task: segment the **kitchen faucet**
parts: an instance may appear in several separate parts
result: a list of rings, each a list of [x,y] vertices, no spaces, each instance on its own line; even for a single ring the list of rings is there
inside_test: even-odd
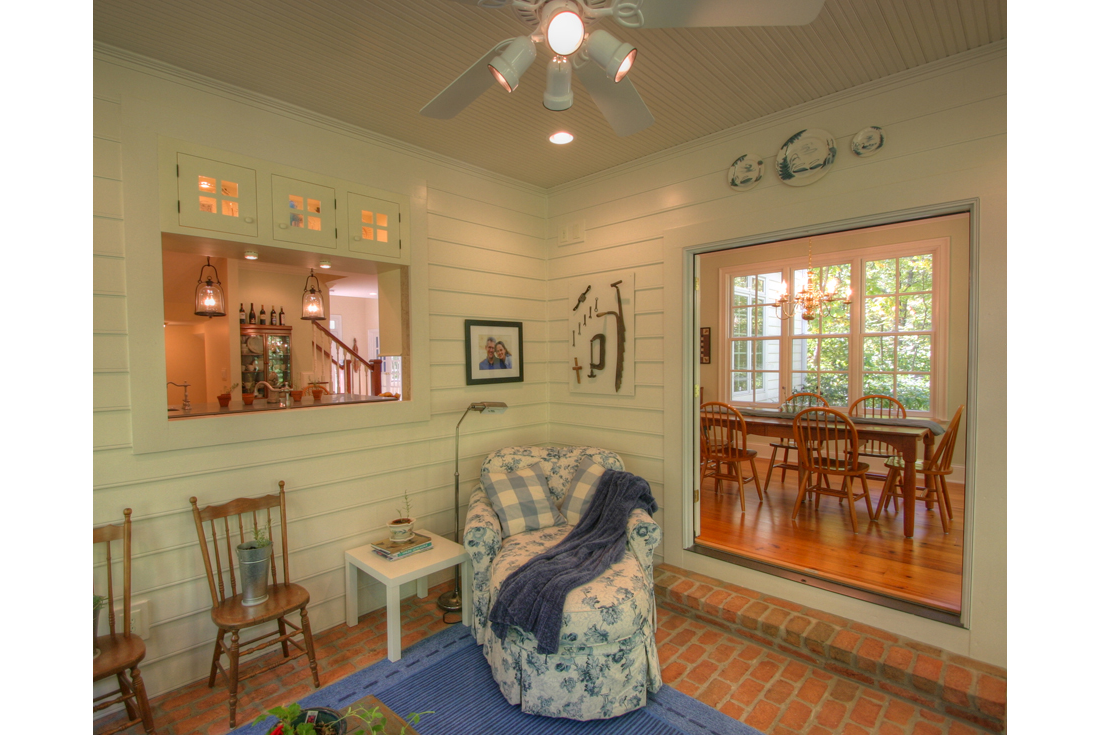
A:
[[[191,405],[189,399],[188,390],[191,384],[186,381],[182,384],[179,384],[168,380],[167,385],[175,386],[184,388],[184,395],[182,405],[182,410],[186,412],[191,410]]]
[[[290,404],[289,395],[291,389],[289,385],[285,383],[282,387],[276,387],[265,381],[260,381],[255,384],[256,387],[265,386],[269,389],[270,393],[277,393],[281,394],[279,398],[280,405],[285,408],[288,408]]]

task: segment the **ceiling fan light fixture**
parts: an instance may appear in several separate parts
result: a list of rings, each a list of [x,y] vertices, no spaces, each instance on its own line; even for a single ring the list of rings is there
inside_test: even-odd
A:
[[[590,34],[587,49],[589,57],[604,70],[608,78],[617,83],[625,77],[632,67],[637,55],[637,48],[628,43],[621,42],[605,30],[597,30]]]
[[[578,12],[575,4],[569,0],[552,0],[543,8],[543,17],[546,21],[546,34],[547,43],[555,54],[562,56],[568,56],[577,51],[583,42],[585,35],[585,29],[583,20]]]
[[[554,111],[561,111],[569,109],[573,103],[573,93],[571,89],[572,65],[569,60],[561,56],[555,56],[550,60],[547,70],[547,81],[543,99],[544,106],[548,109]]]
[[[549,141],[554,144],[561,145],[567,144],[573,141],[574,137],[572,134],[566,131],[559,131],[549,135]]]
[[[530,37],[521,37],[515,39],[506,47],[502,53],[489,62],[488,66],[497,82],[509,92],[514,91],[518,85],[521,76],[530,66],[536,55],[536,46]]]

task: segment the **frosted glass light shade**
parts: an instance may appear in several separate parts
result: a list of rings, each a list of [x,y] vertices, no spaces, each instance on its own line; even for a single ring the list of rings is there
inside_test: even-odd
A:
[[[583,21],[569,3],[562,3],[559,9],[550,9],[546,32],[547,43],[554,53],[563,56],[567,56],[577,51],[584,39],[585,30]]]

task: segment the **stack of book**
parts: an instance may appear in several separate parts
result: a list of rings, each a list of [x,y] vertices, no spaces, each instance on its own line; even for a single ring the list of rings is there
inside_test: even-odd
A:
[[[388,538],[371,544],[373,551],[384,558],[391,560],[403,558],[410,555],[432,549],[432,542],[429,536],[414,533],[412,539],[404,542],[396,542]]]

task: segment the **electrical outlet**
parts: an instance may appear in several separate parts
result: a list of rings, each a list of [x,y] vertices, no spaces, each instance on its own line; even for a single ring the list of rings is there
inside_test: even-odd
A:
[[[563,223],[559,226],[559,231],[558,235],[559,241],[559,245],[565,245],[582,243],[585,239],[585,223],[583,219],[575,221]]]
[[[131,600],[130,633],[143,638],[147,638],[149,634],[148,628],[149,604],[147,600]],[[121,627],[124,609],[119,604],[115,609],[116,629],[122,632]],[[106,615],[101,614],[99,635],[105,635],[109,633],[109,623]]]

